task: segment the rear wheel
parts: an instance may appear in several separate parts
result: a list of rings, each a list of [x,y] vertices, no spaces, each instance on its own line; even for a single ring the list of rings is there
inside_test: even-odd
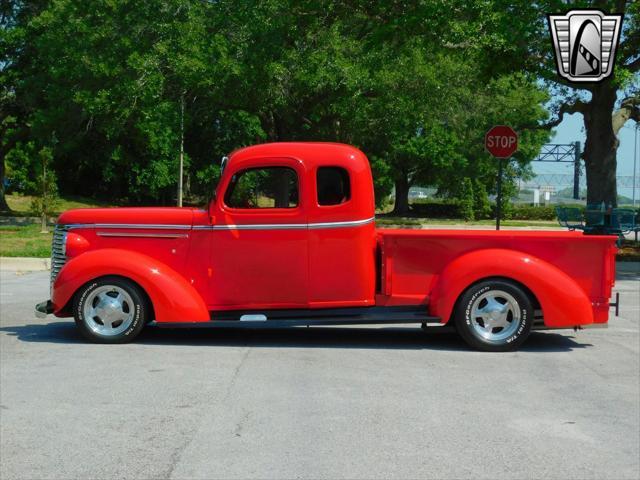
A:
[[[469,345],[476,349],[495,352],[515,350],[525,341],[531,330],[534,312],[531,300],[525,292],[516,284],[507,280],[486,280],[472,286],[463,293],[458,302],[455,312],[455,323],[457,331]]]
[[[129,280],[119,277],[103,277],[87,284],[77,292],[74,303],[74,315],[76,323],[83,335],[89,340],[99,343],[126,343],[132,341],[140,332],[145,325],[148,312],[144,294],[138,286]]]

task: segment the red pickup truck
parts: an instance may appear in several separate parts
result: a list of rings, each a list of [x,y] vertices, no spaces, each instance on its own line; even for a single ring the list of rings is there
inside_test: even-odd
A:
[[[349,145],[325,143],[271,143],[239,149],[224,160],[222,176],[208,208],[117,208],[69,210],[60,216],[54,232],[51,277],[51,299],[35,306],[38,315],[73,316],[81,332],[90,340],[105,343],[131,342],[148,322],[161,326],[412,324],[425,327],[452,324],[468,344],[481,350],[500,351],[517,349],[533,328],[565,328],[606,323],[615,275],[615,236],[586,236],[578,232],[540,231],[407,230],[375,228],[372,176],[366,155]]]

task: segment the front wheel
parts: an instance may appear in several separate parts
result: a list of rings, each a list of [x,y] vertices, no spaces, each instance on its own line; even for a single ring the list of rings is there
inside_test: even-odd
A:
[[[126,343],[132,341],[140,332],[145,325],[148,310],[143,292],[137,285],[129,280],[119,277],[103,277],[87,284],[76,293],[74,304],[74,317],[77,325],[84,336],[91,341],[98,343]]]
[[[483,281],[471,286],[461,295],[455,310],[455,324],[458,332],[469,345],[476,349],[497,352],[516,350],[527,338],[531,330],[534,312],[531,300],[525,292],[515,283],[505,280],[496,280]]]

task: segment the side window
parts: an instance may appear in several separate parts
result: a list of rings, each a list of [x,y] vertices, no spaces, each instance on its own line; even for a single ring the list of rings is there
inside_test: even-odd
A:
[[[235,174],[232,178],[225,196],[225,202],[229,207],[247,209],[274,208],[294,208],[298,206],[298,179],[294,170],[287,167],[264,167],[245,170]]]
[[[318,204],[322,206],[338,205],[347,202],[350,198],[350,184],[348,172],[344,168],[336,167],[320,167],[317,172],[317,186]]]

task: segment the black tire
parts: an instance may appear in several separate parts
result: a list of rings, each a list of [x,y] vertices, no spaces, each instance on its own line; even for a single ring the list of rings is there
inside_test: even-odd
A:
[[[478,350],[496,352],[513,351],[520,347],[530,333],[534,317],[534,311],[531,299],[516,283],[501,279],[491,279],[472,285],[459,297],[454,313],[454,323],[457,331],[469,346]],[[494,322],[502,324],[494,327]]]
[[[125,278],[113,276],[107,276],[89,282],[75,293],[73,308],[75,322],[83,336],[94,343],[113,344],[129,343],[134,340],[146,324],[149,310],[144,292],[133,282]],[[90,318],[86,318],[87,309],[97,313],[105,312],[105,320],[100,319],[98,314]],[[117,317],[119,312],[125,319],[119,322],[118,318],[112,323],[106,317],[112,315]],[[120,305],[120,311],[110,305],[103,308],[103,304],[112,300],[106,297],[114,298],[113,305]],[[122,298],[121,302],[117,302],[116,298]],[[96,306],[103,310],[95,310]],[[86,303],[91,301],[91,306]],[[107,310],[111,307],[112,311]]]

